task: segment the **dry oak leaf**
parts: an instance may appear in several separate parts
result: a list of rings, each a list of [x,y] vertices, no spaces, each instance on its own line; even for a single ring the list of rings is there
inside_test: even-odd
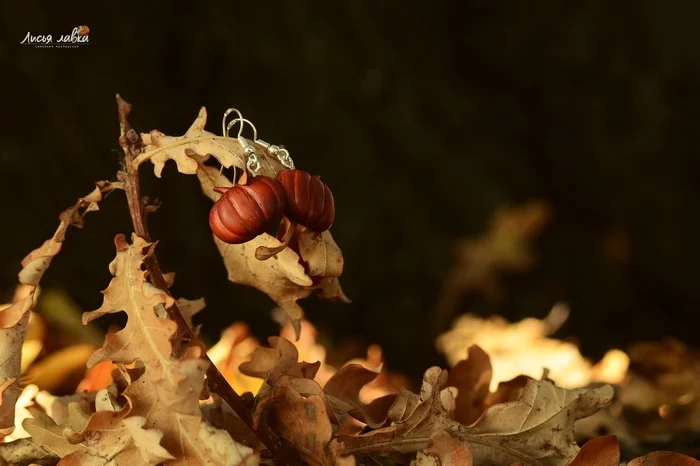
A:
[[[25,257],[22,262],[22,269],[18,275],[19,282],[26,286],[21,295],[16,297],[12,305],[0,309],[0,360],[0,386],[4,387],[0,401],[0,435],[9,435],[14,428],[14,407],[20,392],[18,383],[21,367],[21,349],[25,340],[30,313],[35,305],[39,282],[53,259],[61,249],[67,231],[70,226],[83,227],[83,215],[91,211],[98,210],[97,203],[102,200],[102,193],[123,187],[122,183],[111,183],[102,181],[97,183],[95,189],[86,196],[78,199],[76,203],[59,215],[60,223],[53,236]]]
[[[688,456],[672,452],[661,451],[651,453],[642,457],[636,458],[629,462],[627,466],[700,466],[700,461],[697,460]]]
[[[24,438],[9,442],[0,444],[0,466],[31,465],[43,465],[56,464],[58,458],[50,451],[36,444],[29,438]]]
[[[202,106],[197,117],[185,134],[179,137],[168,136],[157,130],[153,130],[147,133],[141,135],[146,150],[133,161],[134,167],[138,167],[142,163],[149,160],[153,163],[155,176],[160,177],[166,161],[171,159],[175,161],[179,172],[185,174],[195,174],[198,170],[198,164],[194,156],[207,157],[211,154],[226,168],[234,166],[245,170],[246,157],[243,147],[236,138],[218,136],[205,130],[207,119],[207,113],[206,108]],[[251,141],[247,143],[257,147],[261,166],[260,174],[273,176],[283,167],[278,161],[266,155],[267,150]]]
[[[488,354],[476,345],[469,346],[467,359],[459,362],[453,367],[449,374],[447,385],[457,388],[458,392],[455,401],[454,419],[465,425],[471,424],[479,418],[486,408],[484,404],[489,392],[489,388],[492,375],[492,368]]]
[[[35,419],[27,419],[24,424],[36,443],[44,446],[62,458],[61,465],[128,465],[139,464],[156,465],[173,458],[159,443],[163,435],[160,431],[142,429],[146,419],[142,417],[127,417],[131,407],[126,407],[118,411],[110,409],[98,411],[91,416],[87,415],[76,403],[70,403],[69,408],[69,417],[64,425],[57,425],[51,418],[40,412],[35,412]]]
[[[616,438],[613,434],[594,438],[590,440],[583,445],[575,459],[571,462],[569,466],[619,466],[620,458],[620,448]]]
[[[274,386],[278,378],[286,374],[290,374],[294,376],[302,376],[313,379],[315,372],[319,365],[298,362],[298,351],[294,344],[285,338],[273,336],[267,339],[271,347],[259,347],[254,350],[249,361],[244,363],[239,366],[239,370],[247,376],[261,378],[268,386]]]
[[[137,361],[137,368],[127,370],[126,375],[130,382],[123,394],[130,402],[129,418],[140,417],[145,421],[135,427],[149,430],[155,428],[162,433],[161,446],[175,458],[168,465],[189,464],[237,464],[244,460],[252,464],[256,461],[251,450],[234,443],[225,431],[212,430],[202,423],[199,398],[203,388],[207,362],[201,358],[201,348],[192,346],[180,360],[172,360],[172,346],[170,339],[176,330],[176,324],[166,317],[159,317],[159,308],[170,306],[175,301],[165,292],[146,282],[146,272],[142,268],[145,258],[153,252],[153,245],[133,234],[133,245],[128,245],[123,234],[115,238],[117,254],[109,269],[114,276],[105,292],[103,305],[97,310],[83,314],[83,322],[87,323],[105,314],[125,312],[128,318],[125,328],[106,336],[105,344],[89,358],[88,367],[109,359],[122,366]],[[204,437],[216,439],[216,444],[207,444]]]
[[[264,400],[265,407],[264,412],[270,425],[280,436],[293,444],[300,453],[303,460],[313,466],[355,466],[355,461],[353,457],[342,457],[343,452],[342,444],[333,438],[333,433],[331,423],[324,398],[319,394],[309,394],[305,396],[297,391],[298,386],[294,383],[302,380],[315,384],[312,380],[284,376],[279,378],[272,391]]]
[[[439,431],[431,437],[431,446],[421,452],[418,452],[417,457],[412,461],[410,466],[473,466],[473,459],[470,450],[466,444],[455,438],[446,431]]]
[[[430,439],[438,431],[454,429],[456,424],[449,416],[449,409],[453,401],[451,392],[445,388],[448,376],[448,372],[437,367],[431,367],[424,374],[420,396],[406,390],[402,390],[389,410],[389,418],[393,421],[392,425],[357,436],[339,436],[338,438],[345,446],[344,454],[377,453],[411,452],[426,449],[430,444]]]
[[[391,394],[380,397],[367,404],[363,403],[360,399],[360,390],[366,385],[375,380],[380,373],[381,366],[378,371],[369,370],[358,364],[349,364],[337,371],[326,383],[322,390],[330,403],[335,414],[348,414],[372,428],[379,428],[386,424],[389,410],[396,399],[396,394]]]
[[[333,240],[330,232],[325,232],[319,241],[309,241],[305,243],[304,260],[313,264],[314,279],[311,278],[312,273],[302,265],[300,255],[289,246],[265,261],[258,260],[255,255],[257,248],[277,249],[282,245],[281,241],[265,232],[252,240],[242,244],[227,244],[214,237],[215,242],[224,262],[229,280],[235,283],[254,287],[265,293],[286,312],[294,327],[298,339],[300,331],[300,321],[303,317],[303,310],[296,301],[308,297],[314,290],[323,299],[350,302],[342,290],[338,280],[343,264],[342,253]],[[199,168],[196,172],[204,194],[215,202],[222,195],[213,191],[216,186],[230,186],[231,182],[215,168],[205,165],[202,158],[196,158]]]
[[[100,309],[82,314],[84,325],[106,314],[126,312],[128,318],[126,326],[117,332],[107,334],[104,345],[90,356],[87,363],[88,368],[102,361],[111,360],[116,363],[129,364],[138,359],[148,368],[148,378],[153,381],[168,377],[172,383],[172,375],[170,371],[170,358],[172,351],[170,339],[178,327],[173,321],[158,317],[154,309],[159,305],[170,305],[175,301],[164,291],[159,289],[147,282],[145,276],[147,272],[140,268],[147,254],[152,254],[152,244],[133,234],[133,246],[127,243],[123,234],[115,236],[117,255],[108,267],[114,277],[110,282],[107,289],[103,291],[104,301]],[[149,250],[144,254],[144,248]]]
[[[299,244],[299,254],[301,258],[307,265],[309,276],[332,277],[339,277],[342,273],[344,263],[342,253],[328,230],[321,233],[306,229],[299,234],[298,242]]]
[[[525,465],[556,466],[568,465],[578,455],[579,449],[574,438],[574,421],[589,416],[610,403],[614,392],[611,386],[589,389],[585,388],[572,390],[556,387],[551,381],[528,379],[517,400],[491,406],[472,427],[459,426],[455,435],[469,444],[476,464],[511,464],[518,461]]]

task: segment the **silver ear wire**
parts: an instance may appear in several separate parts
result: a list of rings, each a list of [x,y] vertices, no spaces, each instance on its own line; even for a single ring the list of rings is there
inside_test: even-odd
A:
[[[253,176],[256,176],[262,166],[255,152],[255,147],[249,143],[247,139],[241,135],[246,123],[253,129],[253,140],[257,139],[257,129],[254,124],[247,119],[243,118],[241,112],[234,108],[230,108],[225,112],[223,122],[223,133],[224,137],[229,137],[230,131],[235,124],[240,123],[239,131],[236,137],[243,148],[246,155],[246,167]],[[234,119],[226,124],[226,117],[233,112],[237,113],[238,117]]]
[[[228,116],[229,115],[234,112],[238,115],[240,120],[242,121],[243,117],[240,111],[235,108],[230,108],[225,111],[225,112],[223,116],[222,123],[222,134],[224,137],[228,137],[228,133],[231,126],[231,124],[227,127],[226,121]]]

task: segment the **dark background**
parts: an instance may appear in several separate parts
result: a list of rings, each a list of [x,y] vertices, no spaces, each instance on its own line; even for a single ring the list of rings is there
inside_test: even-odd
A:
[[[336,346],[346,338],[382,344],[390,367],[415,376],[438,358],[428,331],[440,287],[453,260],[452,245],[461,237],[481,234],[496,207],[544,198],[555,214],[534,246],[540,261],[528,274],[506,276],[504,298],[494,301],[474,296],[463,300],[460,312],[500,313],[511,319],[545,315],[556,301],[568,301],[573,314],[559,335],[580,338],[585,354],[596,357],[609,347],[670,336],[696,344],[700,298],[697,268],[700,257],[699,161],[700,2],[621,1],[480,1],[407,5],[403,2],[230,2],[208,5],[173,1],[169,7],[107,1],[100,11],[34,2],[4,2],[0,16],[0,112],[0,290],[10,294],[23,256],[53,234],[58,213],[91,190],[93,180],[113,179],[121,161],[114,94],[118,92],[135,107],[131,120],[136,130],[183,134],[204,105],[210,114],[208,129],[219,133],[221,113],[234,105],[256,123],[263,139],[287,145],[299,167],[322,176],[335,194],[338,215],[332,232],[344,252],[346,265],[342,283],[353,304],[302,301],[308,316]],[[200,194],[196,178],[177,174],[171,161],[160,181],[143,167],[144,192],[165,202],[150,224],[164,269],[177,271],[175,293],[190,298],[205,296],[210,306],[200,319],[211,338],[233,320],[246,320],[260,338],[276,332],[269,299],[261,293],[228,283],[207,224],[209,202]],[[114,193],[87,219],[84,231],[74,230],[41,284],[46,288],[64,288],[84,311],[97,308],[110,277],[107,266],[114,254],[112,237],[131,228],[123,193]],[[60,35],[83,23],[91,28],[90,46],[74,49],[41,49],[19,44],[27,32]],[[611,233],[629,239],[629,259],[613,260],[604,250]]]

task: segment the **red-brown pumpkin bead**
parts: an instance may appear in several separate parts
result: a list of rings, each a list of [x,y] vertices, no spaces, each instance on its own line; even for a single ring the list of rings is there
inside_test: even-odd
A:
[[[216,201],[210,212],[209,219],[210,226],[214,234],[225,243],[234,244],[244,243],[267,231],[274,223],[280,219],[284,211],[286,203],[286,195],[280,183],[274,179],[262,175],[249,179],[247,185],[239,185],[229,188],[214,188],[223,194],[220,199]]]
[[[329,229],[333,223],[335,215],[334,199],[331,190],[320,180],[320,176],[313,176],[302,170],[286,169],[278,173],[277,178],[286,193],[287,203],[285,214],[289,219],[314,231],[321,232]]]

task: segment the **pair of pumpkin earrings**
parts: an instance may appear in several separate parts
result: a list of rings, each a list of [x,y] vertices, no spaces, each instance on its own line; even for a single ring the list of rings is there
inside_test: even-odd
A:
[[[228,109],[223,118],[223,133],[226,138],[232,126],[240,122],[240,127],[237,137],[246,154],[246,169],[253,177],[244,176],[245,182],[231,187],[216,187],[215,191],[222,194],[221,198],[215,202],[210,212],[209,221],[213,233],[222,241],[229,244],[239,244],[247,242],[270,229],[285,216],[293,224],[301,225],[315,232],[322,232],[329,229],[333,223],[335,215],[334,199],[330,189],[321,181],[319,176],[312,176],[305,171],[296,169],[288,151],[282,147],[270,144],[257,138],[257,128],[236,109]],[[250,124],[254,131],[253,142],[266,149],[268,155],[275,157],[285,168],[273,178],[257,174],[261,167],[256,147],[252,145],[242,135],[244,123]],[[227,124],[225,119],[234,111],[239,116]],[[294,225],[290,225],[289,232],[294,231]]]

